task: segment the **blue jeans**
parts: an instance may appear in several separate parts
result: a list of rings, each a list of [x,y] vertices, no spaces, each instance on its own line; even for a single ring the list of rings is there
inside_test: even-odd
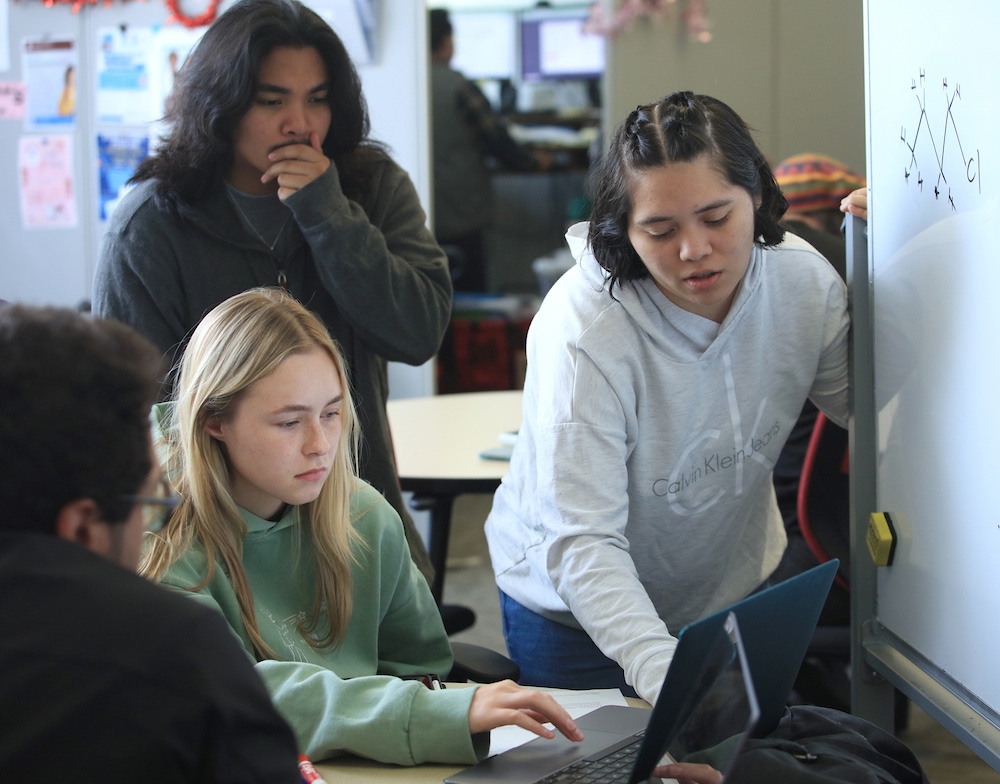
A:
[[[626,683],[623,668],[602,653],[586,632],[547,619],[530,610],[500,591],[503,631],[509,654],[521,669],[521,685],[575,689],[618,688],[627,696],[637,696],[635,690]]]

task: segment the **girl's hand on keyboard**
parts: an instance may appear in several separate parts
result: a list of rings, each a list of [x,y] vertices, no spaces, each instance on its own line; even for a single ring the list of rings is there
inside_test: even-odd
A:
[[[567,738],[574,741],[582,741],[583,735],[567,712],[555,700],[551,695],[521,687],[512,681],[508,680],[497,683],[479,686],[472,700],[469,713],[469,727],[473,734],[508,725],[516,725],[548,739],[555,737],[555,733],[543,725],[549,721]]]

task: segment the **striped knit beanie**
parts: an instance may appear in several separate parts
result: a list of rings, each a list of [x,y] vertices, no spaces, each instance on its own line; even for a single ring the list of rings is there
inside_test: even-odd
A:
[[[824,210],[838,210],[842,199],[855,190],[865,186],[865,179],[852,171],[843,163],[833,158],[819,154],[805,153],[787,158],[774,169],[775,178],[792,211],[805,212]]]

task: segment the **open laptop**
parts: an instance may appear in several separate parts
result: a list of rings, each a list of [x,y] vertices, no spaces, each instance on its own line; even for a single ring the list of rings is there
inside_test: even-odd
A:
[[[707,762],[725,775],[760,714],[736,616],[731,614],[713,624],[712,633],[700,635],[686,646],[682,634],[660,698],[653,710],[607,705],[576,720],[586,739],[575,744],[558,735],[556,740],[538,739],[489,758],[444,780],[452,784],[507,782],[524,784],[599,781],[603,783],[646,781],[666,752],[670,759]]]
[[[838,567],[837,558],[752,595],[729,608],[688,625],[679,635],[677,648],[652,716],[646,709],[606,706],[582,717],[576,722],[587,738],[577,745],[558,735],[554,740],[538,739],[485,760],[446,779],[449,784],[484,784],[488,782],[509,782],[513,784],[534,784],[582,759],[600,756],[602,749],[621,749],[643,734],[650,741],[638,751],[632,775],[623,781],[644,782],[669,744],[690,691],[688,685],[699,671],[731,611],[735,615],[760,711],[754,734],[759,737],[771,733],[780,719]]]
[[[773,732],[784,712],[792,689],[840,563],[838,559],[832,559],[809,570],[749,596],[726,609],[691,624],[682,632],[690,637],[704,637],[700,645],[708,645],[712,636],[712,626],[722,623],[729,612],[733,612],[738,620],[761,712],[754,736],[763,737]]]

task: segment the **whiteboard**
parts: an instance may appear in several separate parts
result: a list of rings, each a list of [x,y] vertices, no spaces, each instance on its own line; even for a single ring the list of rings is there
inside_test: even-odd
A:
[[[947,3],[909,0],[868,0],[867,11],[868,180],[870,185],[869,251],[874,321],[874,373],[877,440],[876,508],[890,513],[898,533],[894,562],[877,574],[877,617],[880,624],[975,699],[1000,712],[1000,474],[1000,162],[1000,4],[992,0],[961,0]]]

